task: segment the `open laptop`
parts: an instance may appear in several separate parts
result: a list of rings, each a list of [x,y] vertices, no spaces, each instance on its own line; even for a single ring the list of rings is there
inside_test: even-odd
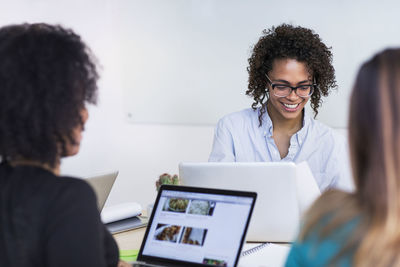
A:
[[[101,211],[102,210],[107,199],[118,174],[118,171],[86,178],[85,181],[89,183],[95,192],[97,197],[97,203],[99,211]]]
[[[143,241],[137,257],[138,262],[133,264],[134,267],[143,266],[222,266],[233,267],[237,265],[257,195],[253,192],[210,189],[194,187],[163,185],[159,190]]]
[[[107,199],[118,174],[118,170],[110,173],[89,177],[85,179],[91,186],[95,192],[97,197],[97,203],[99,211],[102,212],[102,220],[105,211],[109,215],[110,211],[112,212],[115,206],[111,207],[108,211],[104,206]],[[128,218],[120,219],[116,221],[104,222],[107,229],[113,234],[118,233],[132,229],[138,228],[146,226],[148,221],[147,217],[137,216],[129,216]],[[140,211],[141,207],[136,203],[123,203],[126,204],[133,204],[134,207],[129,207],[128,212],[130,212],[137,209],[136,205]],[[118,206],[121,208],[121,205]]]
[[[289,162],[210,162],[196,163],[182,162],[179,166],[180,179],[184,185],[237,190],[245,190],[257,192],[258,198],[254,213],[247,236],[247,241],[268,242],[292,242],[296,235],[298,230],[300,219],[300,211],[297,197],[296,178],[296,164]]]

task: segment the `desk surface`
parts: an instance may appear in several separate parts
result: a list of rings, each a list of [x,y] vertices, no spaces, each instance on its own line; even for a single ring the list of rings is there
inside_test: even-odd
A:
[[[254,256],[250,257],[246,256],[244,260],[241,257],[241,261],[239,263],[239,267],[255,267],[266,266],[265,263],[271,263],[267,266],[283,266],[287,255],[288,251],[290,245],[286,245],[287,247],[286,249],[281,247],[270,247],[270,249],[265,251],[262,253],[251,254]],[[137,229],[131,230],[113,235],[117,243],[120,250],[131,250],[135,249],[139,250],[145,233],[146,227]]]
[[[120,250],[128,250],[135,249],[139,250],[146,230],[146,227],[141,227],[143,228],[135,229],[115,234],[113,234],[113,236],[117,243]],[[290,243],[276,243],[274,244],[284,245],[290,247]]]
[[[146,230],[146,226],[141,228],[127,231],[115,234],[113,236],[117,243],[120,250],[130,250],[135,249],[139,250]]]

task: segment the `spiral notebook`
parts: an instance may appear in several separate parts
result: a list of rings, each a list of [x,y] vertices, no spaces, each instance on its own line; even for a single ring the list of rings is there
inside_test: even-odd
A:
[[[252,248],[244,249],[241,254],[242,258],[244,256],[248,256],[254,253],[267,246],[271,244],[270,242],[265,242],[267,243],[262,243],[258,245],[253,246],[255,244],[249,244],[248,247],[252,246],[251,247]]]
[[[283,245],[271,243],[248,243],[243,246],[243,250],[240,258],[238,267],[254,267],[261,266],[266,267],[270,266],[273,267],[277,267],[284,266],[288,254],[290,249],[290,245]]]

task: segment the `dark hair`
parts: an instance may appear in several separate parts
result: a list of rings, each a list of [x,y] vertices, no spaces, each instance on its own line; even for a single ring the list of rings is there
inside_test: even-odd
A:
[[[332,65],[332,54],[330,50],[321,40],[318,34],[314,34],[312,30],[300,27],[296,27],[286,24],[263,31],[263,34],[254,47],[252,55],[248,60],[250,66],[247,68],[249,75],[249,82],[246,94],[253,97],[254,101],[251,108],[256,109],[258,105],[261,105],[261,111],[259,117],[260,127],[262,123],[262,117],[266,110],[266,101],[263,100],[268,96],[268,81],[265,75],[272,70],[274,59],[283,59],[287,58],[294,59],[300,62],[304,62],[317,85],[311,97],[311,106],[314,111],[316,117],[318,113],[318,109],[322,103],[321,95],[328,96],[330,89],[337,87],[335,77],[334,69]]]
[[[53,166],[57,163],[58,158],[64,154],[66,150],[65,146],[67,142],[74,144],[73,129],[83,124],[80,112],[85,106],[85,102],[95,104],[97,96],[97,85],[98,75],[94,59],[90,51],[78,35],[71,30],[62,27],[40,23],[32,24],[11,25],[0,28],[0,154],[1,160],[26,159],[47,163]]]

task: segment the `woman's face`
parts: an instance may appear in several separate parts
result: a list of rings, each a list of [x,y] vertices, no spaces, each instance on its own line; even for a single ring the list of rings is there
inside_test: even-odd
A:
[[[69,142],[66,143],[66,155],[64,156],[71,156],[76,155],[79,151],[80,147],[80,143],[82,139],[82,137],[83,125],[77,125],[73,131],[73,137],[75,141],[75,143],[73,144]],[[88,112],[86,108],[83,108],[80,113],[82,120],[83,123],[84,125],[88,118]]]
[[[284,85],[297,86],[301,85],[312,84],[312,78],[307,69],[305,63],[292,59],[276,59],[273,63],[273,69],[267,74],[273,84],[277,84]],[[270,115],[278,119],[288,120],[301,119],[303,109],[307,102],[309,97],[304,98],[300,97],[292,90],[288,96],[284,97],[279,97],[274,95],[274,91],[269,83],[268,87],[269,89],[269,97],[268,110]]]

